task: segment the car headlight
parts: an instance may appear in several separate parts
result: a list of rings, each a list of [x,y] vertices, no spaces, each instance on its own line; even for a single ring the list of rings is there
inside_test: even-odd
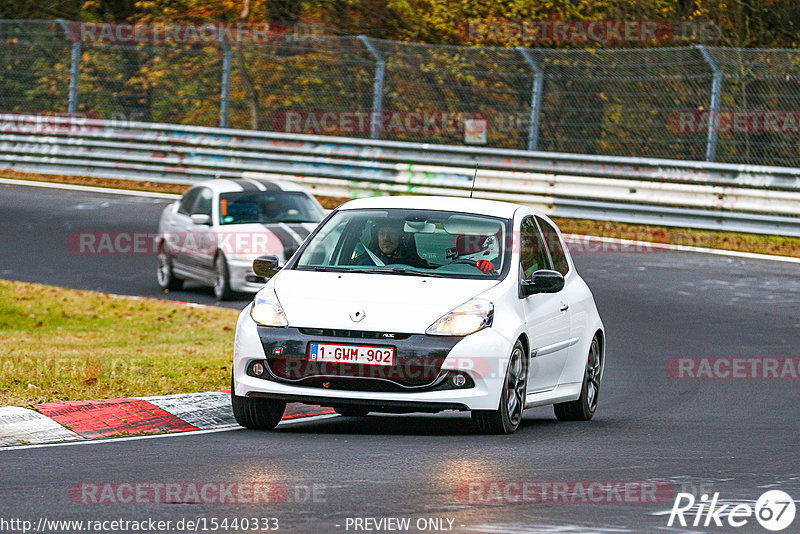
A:
[[[275,291],[271,288],[266,288],[259,291],[256,295],[250,311],[251,318],[258,324],[263,326],[280,327],[285,327],[289,325],[283,309],[278,300]]]
[[[431,335],[464,336],[478,331],[484,328],[491,326],[493,317],[494,308],[492,302],[484,299],[473,299],[457,307],[441,317],[426,330],[426,334]]]

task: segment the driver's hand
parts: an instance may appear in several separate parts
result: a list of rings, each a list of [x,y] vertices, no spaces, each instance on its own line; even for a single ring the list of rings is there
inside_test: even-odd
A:
[[[478,260],[476,263],[476,267],[481,271],[486,274],[487,274],[495,270],[495,268],[492,262],[488,260]]]

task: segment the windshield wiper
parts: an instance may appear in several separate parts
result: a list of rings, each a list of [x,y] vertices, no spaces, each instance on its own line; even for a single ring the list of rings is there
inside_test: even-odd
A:
[[[306,266],[298,268],[301,270],[312,270],[320,272],[346,272],[367,273],[374,272],[374,269],[360,268],[354,268],[331,266]]]
[[[295,269],[300,270],[311,270],[319,272],[344,272],[349,271],[349,269],[336,267],[326,266],[299,266]]]
[[[443,277],[443,275],[437,273],[433,273],[425,272],[417,270],[398,267],[394,267],[390,268],[386,268],[370,269],[370,272],[377,272],[383,274],[394,274],[415,276],[438,277]]]
[[[304,266],[297,269],[300,270],[311,270],[319,272],[334,272],[361,273],[394,274],[412,276],[435,277],[446,277],[446,275],[437,273],[425,272],[413,269],[409,269],[400,267],[384,268],[355,267],[351,268],[347,267],[327,266]]]

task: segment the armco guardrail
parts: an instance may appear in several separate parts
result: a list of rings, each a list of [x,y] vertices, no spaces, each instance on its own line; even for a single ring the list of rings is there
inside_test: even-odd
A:
[[[178,183],[188,183],[210,178],[263,176],[298,181],[323,196],[357,197],[378,194],[431,194],[468,196],[477,164],[474,196],[530,204],[557,216],[784,235],[800,236],[800,169],[494,149],[276,133],[177,125],[0,114],[0,168],[29,172],[94,176]]]

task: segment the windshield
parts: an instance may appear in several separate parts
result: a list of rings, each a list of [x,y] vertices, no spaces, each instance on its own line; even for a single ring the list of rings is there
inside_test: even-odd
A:
[[[371,210],[345,210],[335,213],[311,239],[297,260],[296,268],[303,270],[366,272],[386,274],[436,276],[462,278],[497,279],[503,274],[509,261],[510,223],[507,219],[464,213],[424,210]]]
[[[220,194],[219,207],[219,214],[220,224],[226,224],[296,222],[320,222],[324,216],[324,212],[315,201],[302,192],[235,192]]]

